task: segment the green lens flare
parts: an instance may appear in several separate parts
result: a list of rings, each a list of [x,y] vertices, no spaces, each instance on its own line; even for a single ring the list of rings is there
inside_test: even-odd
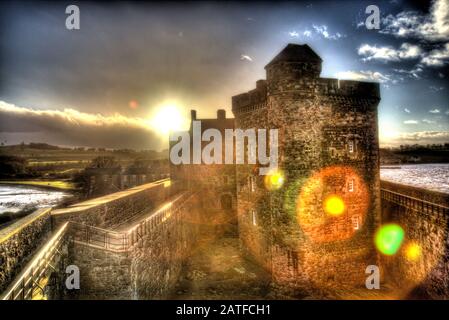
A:
[[[399,225],[395,224],[387,224],[380,227],[376,233],[375,238],[375,244],[377,248],[382,254],[389,255],[393,255],[397,252],[401,245],[404,239],[404,231]]]

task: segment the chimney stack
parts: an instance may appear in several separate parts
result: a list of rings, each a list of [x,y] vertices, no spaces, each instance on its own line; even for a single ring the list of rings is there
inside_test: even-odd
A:
[[[226,119],[226,111],[223,109],[218,109],[217,112],[217,118],[218,120],[222,120]]]
[[[196,110],[193,110],[192,108],[191,113],[191,121],[193,121],[197,119],[197,117]]]

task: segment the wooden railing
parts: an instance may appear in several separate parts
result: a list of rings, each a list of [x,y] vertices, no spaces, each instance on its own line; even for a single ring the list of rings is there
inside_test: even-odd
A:
[[[449,207],[444,206],[439,204],[432,203],[427,201],[412,197],[399,193],[394,192],[386,189],[381,189],[381,199],[394,203],[413,210],[420,211],[421,213],[432,214],[449,214]]]

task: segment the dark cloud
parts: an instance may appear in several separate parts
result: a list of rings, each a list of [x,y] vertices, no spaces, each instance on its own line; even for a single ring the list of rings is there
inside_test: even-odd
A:
[[[371,1],[325,1],[312,4],[288,2],[277,3],[191,2],[148,3],[138,2],[78,2],[81,13],[81,30],[70,31],[65,28],[65,2],[0,2],[0,100],[36,110],[77,110],[88,115],[121,115],[126,118],[148,119],[156,108],[166,100],[177,101],[187,116],[189,108],[196,108],[203,117],[213,116],[217,107],[230,110],[231,96],[252,89],[256,80],[265,77],[264,66],[287,42],[308,43],[323,59],[323,77],[340,77],[381,82],[382,98],[379,107],[380,133],[392,128],[400,134],[432,130],[446,132],[449,128],[447,115],[440,119],[429,119],[427,109],[436,107],[446,111],[449,92],[447,84],[448,49],[447,36],[448,0],[439,0],[416,7],[405,1],[398,5],[387,1],[381,4],[382,30],[367,30],[360,22],[366,19],[365,9]],[[160,143],[146,128],[121,125],[99,127],[88,125],[84,132],[65,120],[60,124],[48,115],[36,117],[2,113],[2,136],[15,141],[19,139],[53,141],[59,144],[122,145],[129,147],[142,147]],[[420,122],[414,126],[403,124],[407,119],[404,106],[419,120],[427,119],[433,122]],[[5,128],[12,131],[21,128],[22,132],[6,133]],[[431,87],[444,88],[440,90],[427,90]],[[135,101],[131,109],[129,101]]]
[[[215,108],[225,103],[228,108],[231,94],[240,91],[239,82],[250,68],[240,61],[241,55],[251,51],[251,45],[266,34],[263,24],[248,23],[245,15],[239,13],[236,6],[197,4],[179,5],[148,4],[102,4],[80,3],[81,29],[74,31],[65,30],[64,5],[52,3],[47,5],[15,8],[11,9],[2,47],[5,67],[0,74],[5,83],[1,94],[4,100],[10,101],[13,96],[16,103],[42,107],[73,107],[85,111],[112,111],[127,112],[128,100],[137,99],[147,108],[136,111],[141,114],[162,100],[169,98],[176,98],[187,104],[211,105]]]
[[[159,149],[166,147],[168,138],[156,135],[147,120],[139,118],[128,118],[117,114],[110,116],[83,113],[72,109],[58,110],[38,110],[20,107],[0,101],[0,138],[5,139],[12,138],[16,140],[11,142],[19,143],[20,138],[30,141],[38,142],[43,141],[60,145],[80,146],[116,148]]]

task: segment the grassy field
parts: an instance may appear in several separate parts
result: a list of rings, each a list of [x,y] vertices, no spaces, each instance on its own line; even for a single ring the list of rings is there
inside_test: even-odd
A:
[[[1,181],[0,179],[0,184],[6,184],[23,185],[27,185],[39,187],[43,187],[55,189],[66,190],[76,190],[76,188],[75,184],[70,181],[58,180],[47,180],[49,181],[43,180],[11,180]]]
[[[21,145],[0,146],[0,156],[15,156],[26,160],[26,167],[29,173],[34,176],[34,179],[43,181],[17,181],[19,178],[5,176],[4,179],[9,180],[13,183],[19,183],[40,186],[45,186],[62,189],[72,189],[73,187],[62,181],[72,179],[78,173],[82,172],[95,157],[102,156],[114,157],[115,161],[124,168],[128,167],[137,159],[163,159],[167,157],[167,151],[159,152],[149,150],[142,151],[129,150],[125,149],[119,150],[109,150],[102,148],[62,148],[45,144],[25,144]],[[30,178],[23,177],[24,180],[30,180]]]

